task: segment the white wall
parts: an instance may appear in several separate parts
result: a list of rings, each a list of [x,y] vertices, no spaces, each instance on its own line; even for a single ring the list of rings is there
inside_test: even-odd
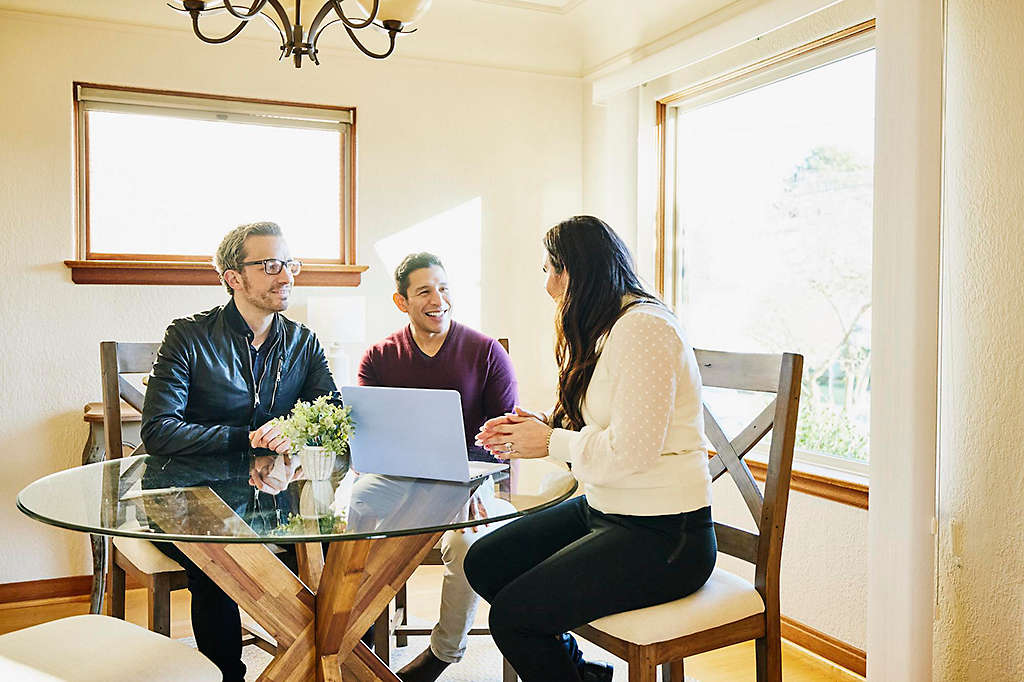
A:
[[[1019,456],[1024,435],[1021,389],[1024,378],[1019,349],[1024,333],[1022,266],[1024,262],[1024,128],[1024,79],[1020,76],[1024,55],[1024,4],[1011,0],[984,2],[953,0],[947,3],[942,290],[938,590],[934,650],[934,680],[1024,680],[1024,467]]]
[[[583,211],[606,217],[636,252],[639,267],[649,282],[654,280],[654,203],[657,197],[654,114],[656,99],[870,19],[874,14],[873,0],[849,0],[689,67],[614,96],[605,105],[592,105],[590,83],[584,93],[584,156]],[[868,512],[796,492],[791,495],[782,563],[782,613],[861,649],[867,647],[867,556]],[[725,476],[714,487],[714,507],[716,519],[753,530],[749,512],[731,482]],[[721,567],[752,578],[748,564],[720,555]]]
[[[542,405],[550,401],[553,373],[550,345],[552,309],[542,288],[540,236],[552,223],[579,210],[581,193],[581,86],[578,79],[400,59],[381,62],[333,53],[319,69],[276,64],[263,41],[241,41],[228,46],[206,46],[183,32],[0,12],[0,83],[6,98],[0,117],[0,263],[6,276],[0,297],[5,321],[0,334],[3,349],[0,406],[0,458],[6,474],[0,484],[0,527],[0,583],[88,573],[86,538],[32,521],[14,508],[15,493],[37,477],[78,464],[87,429],[80,416],[83,403],[99,399],[98,343],[104,339],[159,340],[168,320],[220,304],[226,295],[220,287],[74,286],[62,260],[74,257],[71,84],[73,80],[355,106],[358,110],[359,262],[370,266],[359,289],[296,290],[292,315],[303,320],[307,296],[366,296],[368,343],[397,328],[403,320],[390,306],[391,278],[373,249],[377,242],[478,197],[483,331],[509,337],[525,404]],[[170,195],[187,202],[190,192],[215,192],[212,180],[167,188]]]

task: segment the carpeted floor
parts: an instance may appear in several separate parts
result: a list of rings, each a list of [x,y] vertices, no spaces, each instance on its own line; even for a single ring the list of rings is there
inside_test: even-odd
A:
[[[484,636],[471,636],[465,658],[456,665],[450,666],[440,678],[438,682],[501,682],[501,657],[491,638]],[[243,651],[243,661],[247,667],[246,682],[255,681],[264,668],[270,663],[271,656],[255,646],[247,646]],[[628,675],[625,663],[587,642],[581,641],[580,646],[588,660],[601,660],[615,665],[614,682],[627,682]],[[408,646],[394,649],[392,653],[391,668],[396,671],[417,655],[428,645],[429,637],[410,637]],[[179,640],[191,646],[195,646],[194,639],[190,637]],[[688,677],[686,682],[696,682]]]

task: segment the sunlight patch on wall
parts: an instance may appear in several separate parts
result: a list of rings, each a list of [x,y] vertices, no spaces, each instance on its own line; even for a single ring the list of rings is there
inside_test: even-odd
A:
[[[427,251],[439,257],[448,272],[452,295],[453,318],[463,324],[479,329],[481,318],[481,263],[482,199],[478,197],[433,216],[376,242],[375,251],[391,274],[405,256],[413,252]]]

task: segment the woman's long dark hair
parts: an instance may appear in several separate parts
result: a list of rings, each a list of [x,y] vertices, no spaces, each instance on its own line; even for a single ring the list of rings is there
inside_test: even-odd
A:
[[[573,216],[550,229],[545,235],[544,244],[551,263],[557,273],[568,272],[568,284],[557,313],[555,357],[559,368],[558,401],[552,416],[553,426],[579,430],[583,428],[582,405],[599,356],[598,342],[606,335],[623,312],[623,297],[632,296],[641,301],[660,303],[659,299],[645,289],[636,274],[632,258],[625,244],[605,222],[594,216]]]

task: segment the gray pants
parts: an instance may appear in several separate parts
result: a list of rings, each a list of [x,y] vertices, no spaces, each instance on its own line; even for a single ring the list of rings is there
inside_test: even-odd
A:
[[[443,534],[440,545],[444,569],[441,592],[441,603],[439,620],[432,630],[430,647],[436,658],[449,663],[459,662],[465,654],[468,637],[480,600],[467,581],[463,567],[463,560],[470,547],[481,537],[508,522],[507,521],[456,531],[448,531]],[[495,497],[492,485],[485,483],[476,494],[483,504],[488,516],[498,516],[514,512],[514,507],[508,502]]]

